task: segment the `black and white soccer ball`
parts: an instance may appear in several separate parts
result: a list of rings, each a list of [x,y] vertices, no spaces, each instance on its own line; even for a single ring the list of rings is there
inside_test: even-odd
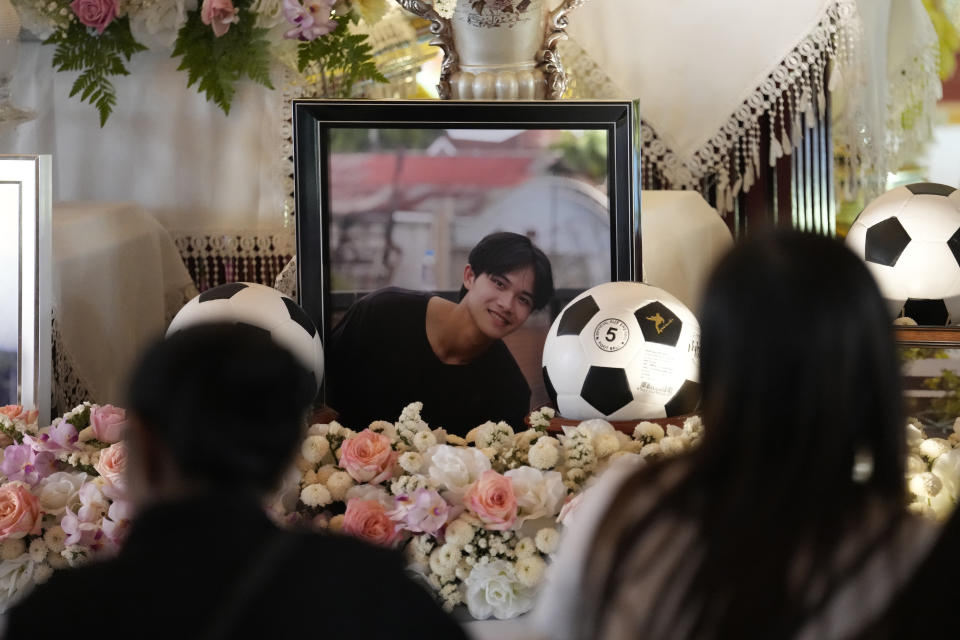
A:
[[[572,419],[634,420],[681,415],[695,411],[700,399],[699,376],[700,332],[698,322],[686,306],[669,293],[649,285],[630,282],[612,282],[596,286],[579,295],[564,308],[550,328],[543,351],[543,375],[548,392],[561,417]]]
[[[276,343],[289,350],[308,371],[312,373],[318,387],[323,377],[324,365],[323,351],[318,330],[304,310],[294,301],[273,288],[255,283],[235,282],[208,289],[188,302],[176,315],[168,328],[167,335],[171,335],[187,327],[211,323],[234,323],[247,325],[268,332]]]
[[[864,259],[876,280],[893,316],[903,315],[914,319],[918,324],[941,325],[960,322],[960,191],[950,186],[932,183],[918,183],[892,189],[868,204],[855,220],[846,237],[847,246]]]

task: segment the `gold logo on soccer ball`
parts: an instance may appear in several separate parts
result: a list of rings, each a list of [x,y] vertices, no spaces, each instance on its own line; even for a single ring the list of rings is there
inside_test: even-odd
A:
[[[662,332],[673,322],[673,318],[667,321],[663,318],[659,312],[654,315],[646,318],[646,319],[654,323],[655,329],[658,335],[663,333]]]

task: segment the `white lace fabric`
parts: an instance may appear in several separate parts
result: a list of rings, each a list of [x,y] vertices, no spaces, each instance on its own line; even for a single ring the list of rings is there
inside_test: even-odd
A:
[[[929,125],[939,83],[936,77],[935,38],[919,0],[854,0],[801,0],[776,4],[761,0],[732,0],[722,3],[698,0],[681,3],[637,2],[633,0],[608,0],[587,5],[571,17],[571,41],[564,43],[560,53],[572,75],[571,98],[631,97],[640,99],[644,183],[676,189],[703,189],[707,183],[716,187],[718,210],[731,211],[736,196],[752,187],[762,163],[772,165],[800,143],[804,131],[826,116],[827,90],[842,97],[833,101],[834,140],[851,169],[845,185],[849,194],[863,188],[869,195],[882,189],[882,178],[931,133]],[[881,31],[865,39],[860,7],[876,18],[867,25]],[[769,141],[769,155],[761,158],[762,141]],[[879,47],[865,48],[865,40],[873,40]],[[877,49],[883,54],[880,70],[876,58]]]

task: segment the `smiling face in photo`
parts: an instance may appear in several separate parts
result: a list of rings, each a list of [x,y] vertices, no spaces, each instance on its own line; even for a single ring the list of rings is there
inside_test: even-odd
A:
[[[469,265],[464,269],[464,285],[468,291],[464,299],[473,319],[483,333],[493,339],[499,339],[513,332],[525,322],[533,310],[533,296],[535,277],[532,267],[528,266],[502,274],[484,273],[477,276]]]

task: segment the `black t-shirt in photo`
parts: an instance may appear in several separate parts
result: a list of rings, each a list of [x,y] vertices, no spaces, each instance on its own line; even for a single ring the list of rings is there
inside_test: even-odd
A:
[[[518,365],[503,342],[498,340],[476,359],[466,364],[454,365],[443,363],[432,350],[426,335],[426,309],[431,294],[390,287],[376,291],[354,303],[332,333],[326,353],[327,404],[341,414],[337,421],[352,429],[362,429],[375,420],[396,421],[405,405],[418,401],[423,403],[422,417],[432,428],[443,427],[450,433],[462,435],[485,421],[506,421],[517,430],[523,427],[523,419],[529,410],[530,389]]]

